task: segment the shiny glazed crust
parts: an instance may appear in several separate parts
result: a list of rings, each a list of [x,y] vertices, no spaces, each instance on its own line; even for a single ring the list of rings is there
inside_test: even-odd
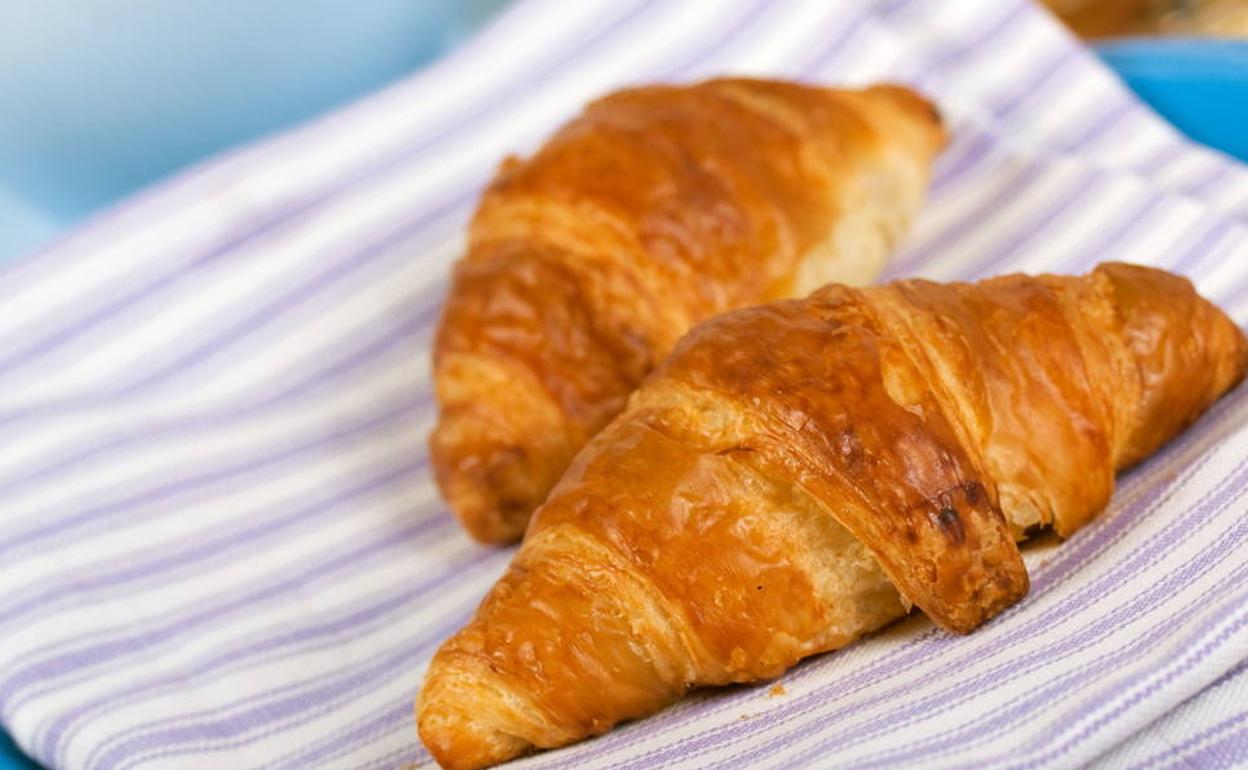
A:
[[[1084,277],[1008,276],[968,285],[907,281],[862,290],[830,285],[811,296],[727,313],[696,326],[632,398],[627,409],[587,445],[536,515],[517,557],[466,627],[439,649],[416,707],[421,737],[443,767],[480,768],[532,750],[575,742],[671,704],[690,687],[773,678],[805,656],[840,647],[918,606],[940,626],[968,633],[1026,594],[1027,576],[1014,541],[1040,526],[1068,536],[1104,508],[1112,491],[1115,470],[1141,460],[1174,436],[1244,375],[1248,354],[1243,334],[1185,280],[1158,270],[1110,262]]]
[[[627,397],[692,324],[728,309],[806,293],[832,280],[858,285],[874,278],[920,202],[932,158],[946,139],[931,105],[904,88],[889,86],[843,91],[756,80],[717,80],[689,87],[652,87],[621,91],[592,103],[529,160],[507,160],[484,196],[470,229],[468,251],[457,267],[436,343],[434,361],[440,418],[430,442],[434,466],[443,494],[470,533],[486,543],[519,539],[530,515],[586,440],[623,409]]]

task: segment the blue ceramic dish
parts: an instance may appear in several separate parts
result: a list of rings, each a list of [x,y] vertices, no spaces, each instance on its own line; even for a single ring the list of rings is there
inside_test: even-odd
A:
[[[1104,45],[1097,50],[1100,56],[1147,102],[1191,138],[1221,150],[1248,163],[1248,41],[1150,40],[1129,40]]]

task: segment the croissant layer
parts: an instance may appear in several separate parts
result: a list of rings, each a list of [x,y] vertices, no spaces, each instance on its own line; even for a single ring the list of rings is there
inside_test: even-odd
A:
[[[1039,527],[1070,535],[1106,506],[1117,470],[1141,460],[1179,432],[1245,375],[1248,351],[1242,332],[1183,279],[1151,268],[1109,263],[1082,277],[1012,275],[969,285],[906,281],[865,289],[831,285],[802,300],[787,300],[722,314],[695,327],[630,400],[626,410],[586,445],[536,515],[515,560],[468,625],[436,653],[416,708],[421,737],[446,768],[476,768],[601,733],[623,720],[645,716],[677,700],[690,687],[773,678],[805,656],[840,647],[918,607],[943,628],[967,633],[1025,595],[1028,579],[1015,542]]]
[[[809,292],[829,281],[864,283],[876,275],[919,203],[931,160],[945,139],[933,107],[905,88],[886,86],[845,92],[775,81],[733,79],[682,87],[649,87],[618,92],[591,104],[530,159],[506,161],[484,196],[470,228],[468,252],[458,265],[434,349],[435,378],[441,413],[430,443],[435,470],[443,493],[469,532],[484,542],[518,540],[530,516],[585,441],[623,409],[627,397],[691,325],[720,311]]]

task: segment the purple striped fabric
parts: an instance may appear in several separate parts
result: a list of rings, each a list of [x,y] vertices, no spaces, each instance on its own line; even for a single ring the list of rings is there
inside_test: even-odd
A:
[[[1017,270],[1080,272],[1101,259],[1124,259],[1183,271],[1242,323],[1248,321],[1248,170],[1186,142],[1146,111],[1043,11],[1022,0],[890,1],[646,0],[521,0],[465,47],[410,80],[314,124],[204,165],[95,220],[60,244],[0,272],[0,430],[6,438],[0,458],[0,722],[43,764],[59,769],[234,768],[396,768],[429,761],[414,732],[409,705],[433,649],[468,617],[510,555],[472,545],[448,517],[431,482],[423,443],[434,415],[427,354],[442,292],[475,196],[505,153],[526,151],[589,98],[621,84],[745,73],[851,85],[887,79],[922,86],[947,115],[954,140],[937,167],[929,204],[887,274],[959,279]],[[953,639],[917,616],[851,648],[804,663],[785,677],[785,698],[752,687],[697,695],[665,712],[586,743],[517,762],[530,768],[774,767],[1229,767],[1248,752],[1248,390],[1240,389],[1148,463],[1121,478],[1110,512],[1059,549],[1045,543],[1026,551],[1034,582],[1028,599],[973,635]]]
[[[1248,754],[1248,660],[1230,670],[1206,689],[1154,723],[1136,740],[1126,742],[1101,758],[1100,764],[1107,770],[1145,770],[1152,768],[1221,768],[1242,767]]]

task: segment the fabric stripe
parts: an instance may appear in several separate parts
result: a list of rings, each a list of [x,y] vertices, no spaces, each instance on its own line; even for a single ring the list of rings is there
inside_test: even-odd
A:
[[[1180,707],[1148,727],[1141,737],[1148,740],[1132,740],[1097,759],[1095,766],[1101,770],[1145,770],[1149,768],[1207,766],[1232,767],[1237,761],[1248,755],[1248,751],[1228,752],[1226,748],[1238,746],[1239,734],[1248,729],[1248,712],[1242,705],[1248,701],[1248,658],[1196,696],[1183,703]]]

